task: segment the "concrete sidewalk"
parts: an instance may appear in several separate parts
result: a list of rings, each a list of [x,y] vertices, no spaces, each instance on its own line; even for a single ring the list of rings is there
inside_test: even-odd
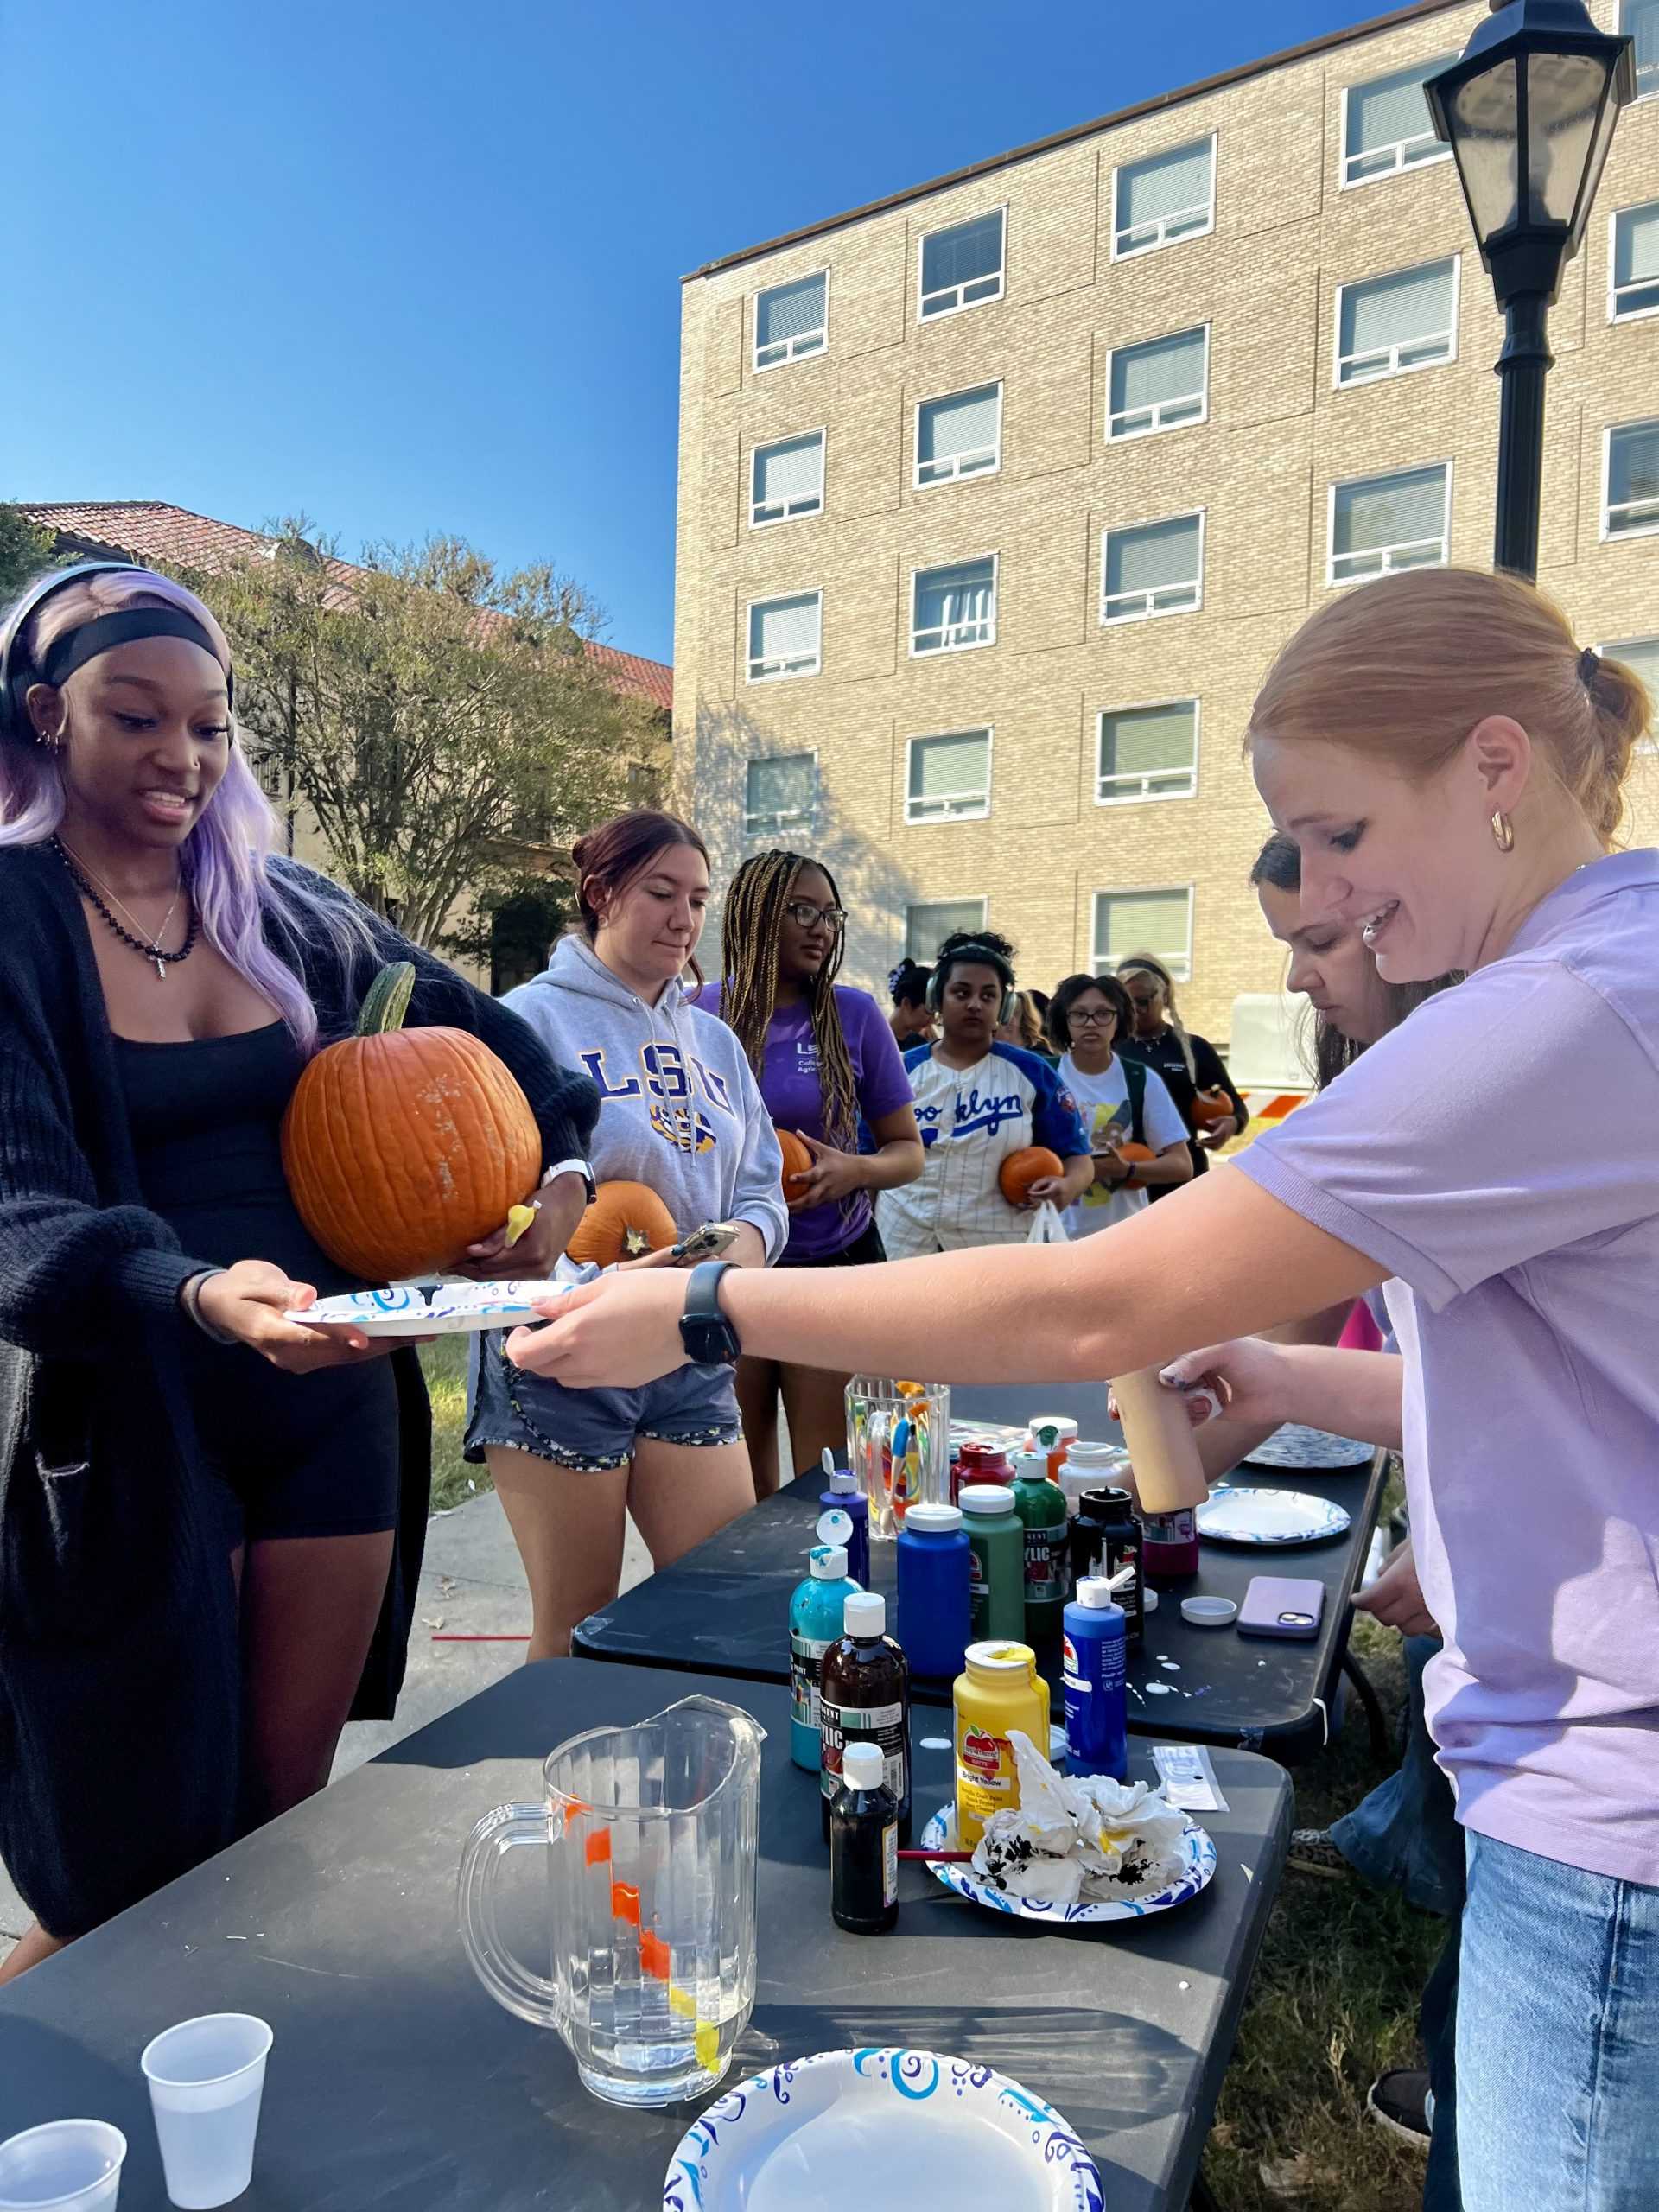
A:
[[[530,1608],[522,1567],[498,1497],[492,1491],[433,1520],[429,1528],[404,1689],[393,1722],[350,1724],[345,1732],[333,1772],[337,1778],[456,1706],[523,1662],[523,1645],[516,1643],[454,1643],[433,1642],[434,1630],[479,1635],[524,1635],[529,1631]],[[0,1959],[6,1955],[30,1917],[0,1867]],[[652,1573],[650,1556],[629,1521],[620,1587],[631,1589]]]

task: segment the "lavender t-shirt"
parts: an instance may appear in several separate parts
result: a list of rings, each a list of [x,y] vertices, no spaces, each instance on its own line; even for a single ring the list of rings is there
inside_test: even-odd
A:
[[[821,1075],[809,1007],[803,1004],[778,1009],[767,1029],[760,1085],[761,1098],[775,1126],[828,1142]],[[855,1078],[858,1111],[868,1124],[912,1103],[911,1085],[888,1021],[869,993],[839,983],[833,988]],[[791,1216],[791,1236],[779,1264],[799,1263],[842,1251],[866,1232],[873,1218],[870,1194],[860,1190],[846,1203],[813,1206]],[[712,982],[696,995],[695,1002],[717,1015],[721,986]]]
[[[1416,1560],[1427,1601],[1446,1639],[1425,1677],[1428,1719],[1464,1823],[1477,1832],[1593,1872],[1659,1886],[1659,853],[1644,849],[1582,868],[1534,911],[1503,957],[1421,1007],[1330,1088],[1237,1159],[1236,1168],[1308,1220],[1394,1271],[1386,1298],[1405,1360],[1404,1446]]]

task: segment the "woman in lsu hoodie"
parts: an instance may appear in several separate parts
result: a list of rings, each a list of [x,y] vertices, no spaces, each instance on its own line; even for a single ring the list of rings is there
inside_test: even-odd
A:
[[[682,1235],[715,1219],[739,1224],[738,1237],[724,1256],[744,1266],[764,1267],[781,1251],[789,1235],[779,1146],[741,1046],[721,1020],[689,1002],[681,984],[703,925],[710,880],[705,845],[690,826],[666,813],[641,810],[614,817],[575,842],[580,926],[557,944],[546,969],[504,1001],[599,1087],[601,1106],[589,1154],[594,1179],[639,1181],[658,1192]],[[730,1367],[697,1364],[639,1389],[570,1389],[507,1363],[499,1333],[480,1338],[473,1366],[465,1456],[488,1463],[525,1567],[534,1609],[528,1660],[566,1654],[574,1624],[616,1596],[628,1511],[660,1569],[753,1504],[754,1492]]]

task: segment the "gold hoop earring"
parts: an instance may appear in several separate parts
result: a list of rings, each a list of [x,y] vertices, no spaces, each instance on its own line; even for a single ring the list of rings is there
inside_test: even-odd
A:
[[[1494,842],[1501,852],[1509,853],[1514,849],[1515,837],[1512,822],[1509,816],[1500,810],[1494,812],[1490,819]]]

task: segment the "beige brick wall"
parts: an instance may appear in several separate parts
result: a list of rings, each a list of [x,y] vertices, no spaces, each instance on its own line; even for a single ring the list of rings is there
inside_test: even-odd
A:
[[[1021,976],[1046,988],[1088,960],[1096,892],[1192,885],[1192,978],[1182,1002],[1195,1026],[1224,1037],[1236,993],[1277,989],[1281,967],[1244,882],[1267,823],[1238,749],[1253,691],[1273,653],[1325,592],[1329,487],[1334,480],[1437,461],[1452,462],[1452,557],[1490,559],[1501,328],[1450,162],[1339,189],[1343,87],[1460,48],[1485,8],[1466,0],[687,282],[683,294],[675,725],[676,783],[715,849],[718,884],[743,855],[744,765],[752,757],[815,751],[820,797],[810,846],[831,863],[853,915],[848,972],[873,983],[899,954],[907,903],[979,894],[1020,949]],[[1608,214],[1659,194],[1659,100],[1624,116],[1586,243],[1554,312],[1541,575],[1586,641],[1659,632],[1659,537],[1603,545],[1599,531],[1605,427],[1659,412],[1659,321],[1607,323]],[[1461,255],[1456,360],[1396,379],[1333,391],[1337,286],[1452,253]],[[1099,710],[1190,694],[1202,702],[1197,796],[1190,799],[1101,807],[1093,798],[1094,729]],[[1204,599],[1200,611],[1103,629],[1097,620],[1102,531],[1201,508],[1206,516]],[[1211,331],[1207,422],[1111,447],[1103,437],[1110,348],[1206,323]],[[1115,168],[1216,134],[1216,220],[1212,234],[1119,261],[1111,257]],[[976,480],[912,489],[914,408],[919,399],[999,379],[1004,387],[1001,471]],[[907,646],[911,570],[995,551],[999,559],[997,642],[989,648],[912,658]],[[925,232],[1006,207],[1005,296],[926,325],[915,319],[918,242]],[[906,825],[906,741],[984,724],[994,728],[991,815],[982,821]],[[798,681],[745,683],[745,611],[750,601],[817,587],[823,592],[823,672]],[[747,526],[750,457],[757,443],[826,429],[824,512],[758,531]],[[823,355],[756,374],[751,365],[755,292],[827,267],[830,343]],[[1640,763],[1631,785],[1631,836],[1659,839],[1659,758]],[[1592,0],[1609,28],[1617,0]]]

